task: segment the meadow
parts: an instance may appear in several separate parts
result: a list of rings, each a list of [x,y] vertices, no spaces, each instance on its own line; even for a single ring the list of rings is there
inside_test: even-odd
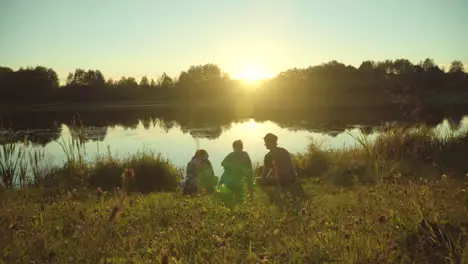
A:
[[[28,149],[26,145],[5,144],[0,147],[1,206],[0,217],[0,262],[9,263],[443,263],[463,263],[468,257],[467,235],[465,229],[468,225],[468,206],[467,179],[468,133],[439,135],[424,126],[406,128],[399,127],[385,128],[375,141],[371,142],[364,136],[355,138],[359,145],[354,148],[335,150],[323,150],[317,142],[311,142],[307,152],[292,154],[300,178],[295,188],[302,192],[282,192],[275,186],[255,186],[254,195],[236,206],[226,203],[220,193],[210,194],[203,193],[194,197],[182,196],[178,184],[183,176],[183,170],[155,152],[144,150],[133,156],[117,160],[109,151],[90,162],[85,162],[83,144],[79,136],[59,139],[67,160],[62,167],[51,167],[45,161],[43,151]]]

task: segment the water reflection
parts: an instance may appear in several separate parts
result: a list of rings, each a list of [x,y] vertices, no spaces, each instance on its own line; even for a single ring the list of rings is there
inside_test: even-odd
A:
[[[61,134],[64,126],[73,129],[73,122],[77,120],[82,122],[88,140],[101,141],[106,137],[109,129],[117,127],[128,129],[136,129],[141,126],[145,129],[152,129],[155,125],[167,133],[176,128],[196,138],[217,139],[226,131],[230,130],[233,123],[247,121],[253,118],[257,124],[272,120],[281,128],[290,131],[303,131],[323,133],[333,136],[337,136],[348,128],[358,127],[366,134],[372,133],[374,127],[396,120],[403,121],[397,112],[393,111],[375,110],[369,109],[348,111],[344,109],[332,111],[313,112],[307,111],[263,111],[252,113],[244,113],[206,109],[192,110],[187,109],[183,110],[152,109],[154,110],[110,110],[71,112],[64,111],[34,112],[27,112],[4,114],[0,114],[0,129],[0,142],[11,141],[23,141],[26,135],[33,144],[44,146],[53,141],[57,140]],[[453,121],[449,124],[454,130],[459,126],[463,113],[445,111],[438,114],[434,112],[431,119],[417,120],[418,123],[423,122],[434,127],[449,115]]]
[[[314,125],[314,121],[309,122],[305,119],[301,119],[286,121],[271,121],[240,118],[234,121],[216,116],[210,119],[205,116],[197,119],[181,118],[175,119],[165,116],[154,117],[150,115],[137,118],[135,113],[128,113],[118,117],[111,115],[106,118],[97,117],[92,115],[81,117],[86,125],[81,128],[86,141],[87,158],[91,160],[100,153],[105,154],[109,149],[116,157],[123,157],[136,152],[145,148],[160,152],[178,165],[185,166],[197,148],[204,148],[209,152],[216,174],[220,175],[222,171],[220,164],[225,155],[231,150],[231,142],[237,139],[243,139],[245,150],[249,152],[253,162],[262,162],[266,151],[262,138],[269,131],[279,136],[279,144],[293,153],[305,151],[308,143],[311,138],[318,142],[322,142],[322,148],[338,148],[351,147],[356,145],[354,137],[362,133],[366,134],[371,140],[377,136],[371,121],[360,125],[343,125],[343,123]],[[43,115],[34,116],[29,119],[30,125],[25,121],[11,122],[10,130],[1,130],[0,137],[5,141],[18,141],[20,145],[26,134],[36,148],[44,148],[52,163],[59,165],[64,159],[61,147],[57,142],[60,136],[67,138],[73,136],[77,133],[71,122],[59,114],[55,113],[47,118]],[[460,131],[468,129],[468,116],[459,122],[445,120],[432,126],[438,130],[444,132],[455,130]]]

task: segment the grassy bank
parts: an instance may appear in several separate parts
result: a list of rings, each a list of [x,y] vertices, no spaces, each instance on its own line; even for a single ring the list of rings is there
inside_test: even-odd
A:
[[[360,144],[356,148],[338,151],[325,151],[316,144],[311,144],[308,152],[294,155],[300,175],[300,187],[306,195],[295,214],[282,210],[285,206],[296,207],[294,193],[281,197],[275,187],[256,187],[253,201],[248,200],[234,210],[226,208],[217,196],[203,195],[194,198],[182,197],[173,183],[180,179],[181,171],[162,157],[146,152],[121,160],[114,159],[110,153],[90,163],[85,163],[79,141],[63,141],[64,150],[67,154],[67,163],[61,168],[48,169],[36,187],[17,189],[1,189],[0,259],[7,263],[139,263],[421,263],[461,262],[468,257],[464,227],[468,227],[468,194],[465,188],[468,168],[464,163],[468,154],[468,135],[451,135],[441,138],[425,128],[409,129],[393,128],[381,135],[371,144],[363,138],[355,138]],[[149,189],[139,189],[150,185],[157,186]],[[47,190],[58,190],[54,194]]]

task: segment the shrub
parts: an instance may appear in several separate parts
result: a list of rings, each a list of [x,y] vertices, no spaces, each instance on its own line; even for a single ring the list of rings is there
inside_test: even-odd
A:
[[[308,147],[307,153],[300,155],[302,161],[300,165],[301,169],[301,175],[307,177],[314,177],[321,176],[329,169],[330,165],[330,156],[329,152],[321,149],[315,142],[311,142]]]
[[[90,186],[99,187],[109,190],[121,186],[122,182],[122,172],[128,169],[132,169],[134,174],[128,185],[129,191],[136,192],[147,193],[161,191],[174,191],[177,189],[179,182],[182,178],[182,170],[178,168],[168,160],[164,158],[159,154],[157,155],[150,151],[142,151],[122,160],[113,159],[110,154],[105,158],[98,158],[96,163],[92,167],[89,179]]]
[[[123,162],[126,168],[132,168],[136,174],[134,180],[130,185],[130,190],[145,193],[157,191],[175,191],[178,187],[180,179],[182,181],[183,174],[182,169],[178,168],[168,160],[159,154],[157,155],[152,152],[146,151],[142,151],[132,156]]]

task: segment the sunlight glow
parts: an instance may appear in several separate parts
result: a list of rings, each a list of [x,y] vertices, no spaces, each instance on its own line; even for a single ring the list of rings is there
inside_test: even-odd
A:
[[[236,75],[235,74],[235,78],[248,82],[254,82],[265,79],[271,78],[273,75],[268,73],[264,70],[261,68],[257,66],[246,66],[241,72]]]

